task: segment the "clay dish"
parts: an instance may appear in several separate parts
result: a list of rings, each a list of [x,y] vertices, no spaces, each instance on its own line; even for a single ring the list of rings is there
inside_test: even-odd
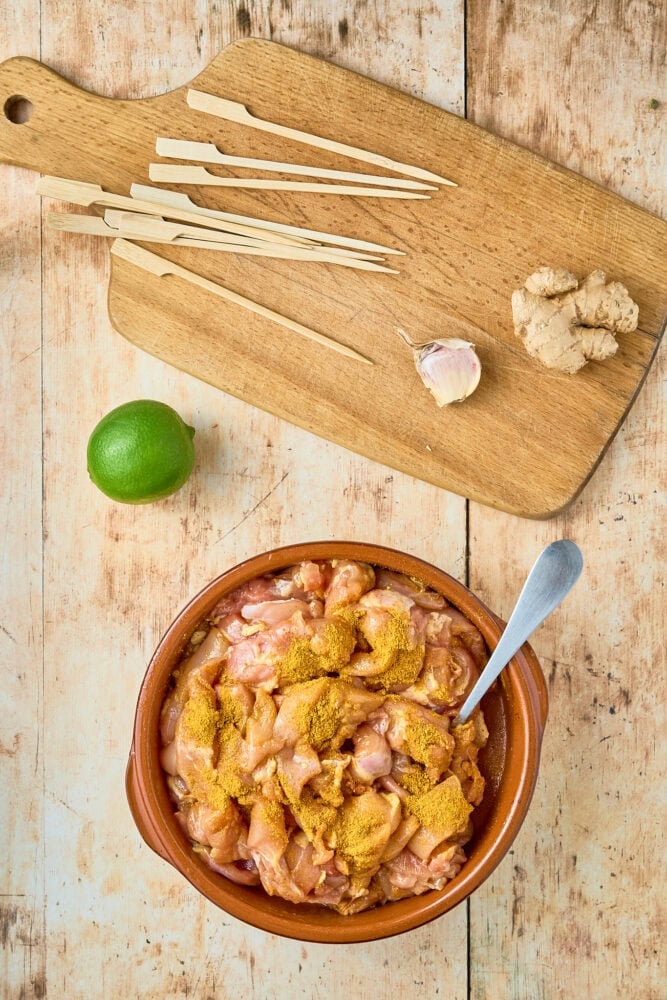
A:
[[[159,716],[169,679],[195,627],[210,613],[221,597],[254,577],[279,570],[300,561],[345,558],[363,561],[417,577],[442,595],[478,627],[491,651],[495,646],[504,624],[468,589],[445,572],[417,558],[392,549],[355,542],[327,541],[292,545],[255,556],[222,574],[208,585],[179,613],[159,644],[151,660],[139,693],[126,784],[131,811],[141,834],[148,845],[173,866],[202,894],[228,913],[264,931],[305,941],[328,943],[349,943],[376,940],[420,927],[462,902],[492,873],[510,847],[526,815],[537,777],[542,738],[547,715],[547,692],[543,675],[533,650],[525,644],[481,703],[491,737],[478,762],[487,782],[483,803],[472,813],[476,832],[466,847],[468,859],[458,876],[441,890],[387,904],[357,915],[343,916],[322,907],[292,904],[266,894],[263,889],[234,884],[213,871],[192,850],[191,845],[175,819],[159,759]]]

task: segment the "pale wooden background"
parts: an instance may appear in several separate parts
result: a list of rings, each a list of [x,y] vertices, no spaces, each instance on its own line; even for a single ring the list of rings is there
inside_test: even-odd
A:
[[[0,756],[3,774],[0,852],[3,858],[0,991],[3,998],[336,998],[445,997],[449,1000],[533,1000],[576,996],[654,1000],[666,994],[658,956],[664,925],[659,874],[661,806],[656,748],[664,727],[664,669],[661,616],[664,611],[664,425],[660,401],[663,348],[632,413],[589,486],[567,514],[549,523],[528,522],[486,509],[349,454],[180,374],[131,347],[111,330],[106,314],[107,248],[85,238],[64,238],[45,229],[32,174],[2,167],[0,254],[2,445],[0,454],[2,547]],[[284,941],[247,928],[208,904],[139,841],[122,789],[136,694],[148,655],[173,614],[208,578],[261,549],[298,540],[347,536],[406,548],[466,580],[500,614],[509,612],[524,575],[543,544],[564,535],[581,544],[588,564],[579,588],[534,640],[549,678],[551,710],[540,779],[530,814],[508,858],[469,902],[421,931],[379,944],[333,948]],[[660,4],[481,0],[246,0],[128,0],[21,0],[0,5],[0,57],[22,54],[39,58],[79,84],[109,96],[134,97],[161,93],[189,80],[230,40],[250,33],[282,42],[337,62],[446,107],[575,169],[657,213],[665,213],[665,13]],[[100,416],[124,400],[146,396],[166,400],[197,427],[198,459],[196,475],[181,493],[158,506],[126,507],[106,501],[88,482],[85,466],[86,437]],[[568,434],[566,413],[553,434]]]

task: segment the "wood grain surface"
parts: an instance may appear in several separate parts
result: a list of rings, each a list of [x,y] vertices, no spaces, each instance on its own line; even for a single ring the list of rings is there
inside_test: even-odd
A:
[[[461,187],[434,192],[430,201],[410,202],[244,190],[182,185],[200,204],[386,243],[406,251],[397,275],[342,270],[334,267],[161,246],[159,253],[360,351],[375,364],[365,369],[304,342],[267,320],[208,294],[191,294],[178,279],[150,275],[123,260],[113,259],[109,306],[113,326],[135,344],[175,366],[313,432],[402,471],[515,514],[544,518],[567,506],[596,467],[643,380],[667,316],[667,225],[635,206],[459,118],[309,56],[264,41],[244,40],[225,49],[192,83],[197,90],[247,103],[254,115],[345,141],[452,176]],[[190,110],[185,87],[150,101],[107,101],[81,92],[35,62],[14,59],[0,66],[0,96],[30,95],[35,113],[22,129],[0,118],[0,160],[101,184],[108,191],[127,194],[132,180],[145,183],[158,136],[166,134],[221,144],[225,150],[285,161],[303,155],[302,145]],[[568,266],[581,278],[598,266],[628,286],[640,307],[640,329],[622,337],[618,356],[603,365],[590,364],[575,377],[539,368],[513,335],[510,294],[542,262]],[[465,405],[439,410],[418,379],[411,352],[397,335],[401,328],[417,343],[449,334],[475,342],[485,371],[480,388]],[[355,167],[357,161],[308,148],[309,161],[321,167]],[[568,435],[554,435],[551,430],[564,411],[568,413]]]
[[[0,265],[2,345],[0,649],[2,653],[0,752],[4,789],[0,818],[2,856],[0,993],[9,1000],[36,998],[282,998],[449,997],[455,1000],[546,1000],[576,996],[657,1000],[665,990],[660,954],[665,918],[657,862],[662,847],[658,744],[664,725],[665,677],[661,616],[664,612],[664,348],[597,474],[567,513],[544,525],[485,508],[349,453],[176,371],[119,339],[106,317],[108,252],[91,238],[65,244],[44,225],[31,172],[2,167]],[[364,948],[303,945],[251,931],[208,904],[141,843],[123,799],[123,782],[136,695],[147,659],[175,610],[218,571],[263,548],[308,539],[346,536],[401,547],[440,565],[471,585],[498,613],[508,614],[527,569],[544,543],[559,536],[573,537],[586,553],[585,575],[574,594],[534,638],[551,685],[551,714],[536,797],[512,853],[468,903],[421,931]],[[184,85],[231,39],[252,35],[276,40],[351,68],[461,114],[466,110],[474,121],[586,175],[656,213],[665,214],[665,143],[664,16],[655,4],[524,3],[462,2],[262,0],[195,5],[165,0],[129,8],[123,2],[27,0],[0,8],[0,59],[19,54],[42,60],[80,86],[117,98],[144,98]],[[176,497],[145,509],[114,505],[92,489],[85,471],[85,444],[95,422],[114,405],[144,396],[173,404],[197,430],[198,464],[193,478]],[[567,434],[566,414],[553,433]]]

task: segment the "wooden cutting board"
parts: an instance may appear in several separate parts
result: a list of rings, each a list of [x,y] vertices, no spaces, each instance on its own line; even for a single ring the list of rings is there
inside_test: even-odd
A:
[[[249,39],[228,46],[193,83],[193,87],[245,103],[254,115],[423,166],[458,181],[459,188],[442,188],[425,202],[182,187],[199,204],[365,239],[403,249],[399,275],[372,274],[321,264],[239,257],[202,250],[151,247],[163,255],[357,349],[376,363],[372,367],[353,362],[172,277],[159,279],[113,257],[108,309],[116,330],[142,349],[232,394],[359,453],[476,500],[522,516],[549,517],[567,505],[586,483],[619,427],[643,382],[664,328],[667,305],[667,226],[655,217],[574,174],[454,116],[357,75],[272,43]],[[109,191],[128,194],[131,182],[147,183],[157,136],[215,142],[227,153],[372,172],[369,166],[192,111],[186,104],[187,86],[154,99],[126,101],[104,99],[79,90],[36,61],[17,57],[0,65],[0,160],[50,174],[99,183]],[[569,376],[547,371],[528,358],[512,331],[510,296],[530,272],[545,262],[566,267],[582,277],[598,266],[625,284],[639,305],[640,329],[621,338],[617,357]],[[400,326],[416,341],[459,335],[475,340],[484,370],[479,389],[467,402],[439,410],[416,374],[411,353],[395,332]],[[34,114],[26,124],[15,124],[6,116],[16,95],[31,100]]]

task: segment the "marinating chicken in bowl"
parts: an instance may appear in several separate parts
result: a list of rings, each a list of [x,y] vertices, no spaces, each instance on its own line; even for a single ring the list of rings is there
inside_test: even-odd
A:
[[[173,675],[160,717],[161,760],[176,815],[195,852],[221,877],[294,903],[324,906],[346,915],[443,887],[458,874],[466,859],[464,848],[473,831],[471,813],[482,801],[485,783],[476,761],[489,736],[481,709],[462,727],[451,722],[487,659],[486,644],[478,628],[436,591],[415,578],[356,559],[304,560],[278,572],[254,577],[224,596],[195,631]]]
[[[154,651],[139,693],[125,786],[132,814],[144,841],[220,909],[272,934],[329,944],[375,940],[422,926],[463,901],[492,873],[517,835],[527,811],[536,780],[547,705],[545,681],[533,651],[525,644],[482,700],[480,712],[464,727],[452,726],[456,711],[502,632],[502,622],[467,588],[439,568],[404,552],[366,543],[329,540],[303,543],[254,555],[212,581],[179,612]]]

